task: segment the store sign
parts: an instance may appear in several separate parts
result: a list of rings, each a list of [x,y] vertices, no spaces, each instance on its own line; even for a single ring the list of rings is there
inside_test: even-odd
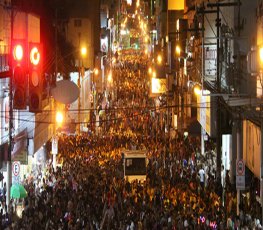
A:
[[[12,164],[12,182],[13,184],[21,182],[20,181],[20,162],[18,161],[14,161]]]

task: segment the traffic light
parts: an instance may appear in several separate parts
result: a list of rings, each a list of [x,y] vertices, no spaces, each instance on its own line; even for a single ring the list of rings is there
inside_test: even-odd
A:
[[[27,54],[26,44],[24,40],[13,40],[12,43],[12,59],[13,79],[13,108],[16,109],[26,109],[26,105],[27,87],[28,83],[27,78],[27,71],[26,52]]]
[[[42,45],[39,43],[29,43],[29,54],[28,52],[29,58],[29,98],[28,96],[29,104],[29,111],[34,113],[41,112],[42,106],[42,89],[43,85],[42,72]]]

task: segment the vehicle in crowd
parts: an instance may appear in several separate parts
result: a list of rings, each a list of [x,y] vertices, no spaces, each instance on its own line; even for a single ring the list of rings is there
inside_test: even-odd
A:
[[[146,176],[147,168],[146,170],[147,164],[147,154],[146,156],[147,150],[145,149],[141,150],[126,150],[122,151],[122,155],[124,171],[124,177],[127,181],[131,182],[135,180],[141,181],[142,182],[146,180]]]

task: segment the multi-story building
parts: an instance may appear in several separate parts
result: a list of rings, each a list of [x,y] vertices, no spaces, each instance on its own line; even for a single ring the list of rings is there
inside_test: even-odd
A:
[[[172,98],[167,102],[176,107],[167,115],[178,120],[168,124],[179,131],[189,131],[189,123],[195,116],[201,126],[200,135],[202,142],[202,154],[206,153],[204,137],[216,142],[216,177],[223,184],[226,170],[230,170],[232,184],[246,196],[253,178],[253,185],[259,186],[262,177],[261,158],[261,115],[260,100],[262,93],[261,70],[255,67],[259,61],[259,56],[256,56],[262,43],[261,14],[261,4],[245,0],[236,1],[150,1],[154,7],[152,19],[156,27],[158,44],[163,51],[168,67],[163,74],[175,87],[168,87],[168,94],[172,89]],[[194,95],[191,90],[194,85],[199,85],[202,90],[199,96]],[[238,171],[240,165],[236,166],[237,161],[246,166],[241,180]],[[182,46],[180,52],[176,53],[178,45]],[[257,197],[255,193],[249,195]],[[158,18],[164,18],[161,22]],[[172,126],[177,123],[177,127]]]
[[[41,112],[37,113],[29,112],[28,106],[22,110],[16,110],[11,107],[13,114],[13,120],[10,116],[9,88],[11,75],[9,74],[11,59],[10,61],[11,39],[11,21],[13,24],[13,39],[24,39],[26,45],[30,42],[42,43],[45,49],[51,41],[47,40],[48,36],[41,29],[44,23],[40,21],[39,15],[27,13],[18,7],[11,8],[11,1],[0,1],[0,85],[1,90],[0,101],[1,114],[0,125],[1,126],[0,133],[1,155],[0,159],[1,165],[1,169],[4,173],[4,182],[7,178],[6,160],[7,162],[9,138],[11,134],[13,142],[12,161],[19,161],[21,165],[21,178],[27,173],[31,173],[33,165],[39,166],[44,163],[49,154],[50,149],[45,146],[50,141],[55,134],[56,129],[55,120],[55,112],[54,99],[50,93],[53,86],[48,78],[68,78],[67,73],[76,71],[78,78],[80,75],[80,65],[85,68],[85,76],[81,79],[80,86],[81,90],[80,97],[83,112],[90,110],[90,95],[91,73],[94,68],[95,56],[99,54],[100,48],[100,38],[99,13],[100,6],[98,1],[83,1],[83,6],[81,12],[69,9],[72,13],[68,20],[59,21],[57,14],[53,17],[54,26],[54,36],[49,36],[54,39],[53,45],[63,36],[72,44],[73,48],[70,52],[74,52],[75,56],[74,62],[71,66],[62,64],[61,60],[65,61],[66,57],[65,50],[61,51],[56,44],[53,50],[45,50],[45,54],[54,55],[44,57],[43,64],[43,72],[42,79],[47,87],[43,91],[41,103]],[[87,56],[80,59],[79,52],[80,45],[85,45],[87,52]],[[81,117],[81,121],[88,123],[88,117],[85,112]],[[12,21],[10,15],[11,9],[15,10],[13,21]],[[10,131],[10,120],[12,120],[13,125]],[[54,65],[54,69],[49,67]],[[36,12],[42,12],[40,9]],[[89,4],[93,4],[91,8]]]

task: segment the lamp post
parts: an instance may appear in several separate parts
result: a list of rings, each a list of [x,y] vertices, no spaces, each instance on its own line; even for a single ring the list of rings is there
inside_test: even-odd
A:
[[[95,68],[92,72],[91,70],[92,76],[92,86],[93,102],[93,111],[96,123],[95,121],[95,129],[96,131],[97,120],[96,115],[97,117],[96,108],[96,86],[94,76],[95,75],[97,76],[99,72],[97,68]]]
[[[80,81],[82,72],[82,68],[84,68],[83,63],[83,58],[86,57],[87,52],[87,48],[85,47],[81,47],[80,51],[78,67],[79,72],[78,76],[79,75],[77,84],[79,88],[80,93],[79,91],[78,104],[78,119],[77,130],[77,134],[80,134],[80,130],[81,114],[80,112],[81,108],[81,86]],[[82,67],[81,65],[82,62]]]

